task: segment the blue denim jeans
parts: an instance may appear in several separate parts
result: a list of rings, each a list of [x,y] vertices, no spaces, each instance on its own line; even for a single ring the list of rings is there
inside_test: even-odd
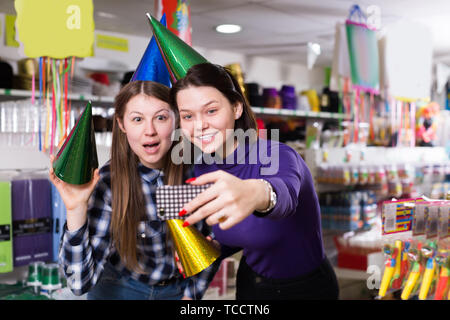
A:
[[[111,265],[107,263],[103,272],[103,273],[95,286],[88,292],[87,299],[90,300],[180,300],[182,297],[187,284],[187,280],[179,279],[175,282],[166,286],[152,286],[122,275]]]

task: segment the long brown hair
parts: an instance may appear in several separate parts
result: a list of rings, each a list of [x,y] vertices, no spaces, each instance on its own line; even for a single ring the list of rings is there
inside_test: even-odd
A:
[[[195,65],[189,69],[185,77],[177,81],[172,88],[170,92],[170,104],[175,107],[175,108],[178,113],[178,107],[176,99],[177,94],[180,90],[185,89],[191,86],[195,87],[206,86],[214,87],[224,95],[233,106],[236,102],[241,102],[243,106],[243,114],[236,120],[234,129],[241,129],[245,130],[252,129],[257,130],[257,124],[255,115],[251,108],[242,91],[238,82],[228,70],[219,65],[208,63],[203,63]]]
[[[141,178],[138,171],[139,159],[129,146],[126,134],[121,131],[118,123],[119,119],[122,123],[127,103],[134,97],[140,94],[151,96],[168,103],[169,99],[169,88],[159,83],[148,81],[133,81],[124,86],[116,97],[114,103],[115,110],[112,133],[111,164],[112,213],[111,222],[111,232],[113,242],[121,258],[128,269],[144,273],[138,262],[140,254],[137,249],[137,231],[138,223],[146,216],[146,203],[142,189]],[[183,173],[183,167],[172,162],[170,155],[173,143],[165,157],[163,170],[165,184],[181,184]],[[177,116],[176,123],[177,128],[179,120]]]

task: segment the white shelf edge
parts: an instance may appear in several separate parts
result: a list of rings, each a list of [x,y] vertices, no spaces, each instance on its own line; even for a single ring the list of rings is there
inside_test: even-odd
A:
[[[268,108],[251,106],[252,110],[257,114],[266,115],[275,115],[293,117],[315,118],[324,119],[345,119],[346,115],[342,114],[333,113],[327,112],[317,112],[300,110],[280,109]]]
[[[314,118],[323,119],[345,119],[346,115],[342,114],[326,112],[317,112],[300,110],[280,109],[268,108],[251,106],[252,110],[257,114],[274,115],[292,117]],[[114,97],[104,96],[100,96],[85,94],[68,94],[68,99],[76,101],[87,101],[107,103],[114,103]],[[6,89],[0,88],[0,95],[6,96],[17,97],[31,97],[33,92],[26,90],[10,89]],[[39,99],[41,94],[37,91],[34,98]]]
[[[99,96],[87,94],[68,94],[68,100],[84,101],[101,102],[113,103],[114,101],[114,97],[104,96]],[[32,92],[27,90],[9,89],[2,89],[4,88],[0,89],[0,95],[15,97],[30,97],[32,96]],[[36,99],[40,98],[40,94],[38,91],[34,94]]]

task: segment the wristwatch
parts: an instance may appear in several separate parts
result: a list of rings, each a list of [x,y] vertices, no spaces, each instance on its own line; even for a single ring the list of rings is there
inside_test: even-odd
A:
[[[265,216],[266,214],[274,208],[277,202],[277,196],[271,184],[267,181],[263,179],[259,179],[264,182],[268,188],[269,192],[269,207],[263,210],[256,210],[255,213],[256,216],[261,217]]]

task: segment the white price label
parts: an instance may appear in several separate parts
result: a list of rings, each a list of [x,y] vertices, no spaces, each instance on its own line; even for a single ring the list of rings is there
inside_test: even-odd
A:
[[[395,203],[389,203],[384,205],[384,211],[383,209],[384,215],[384,232],[387,233],[392,232],[396,230],[397,215],[396,214],[397,208],[397,204]]]

